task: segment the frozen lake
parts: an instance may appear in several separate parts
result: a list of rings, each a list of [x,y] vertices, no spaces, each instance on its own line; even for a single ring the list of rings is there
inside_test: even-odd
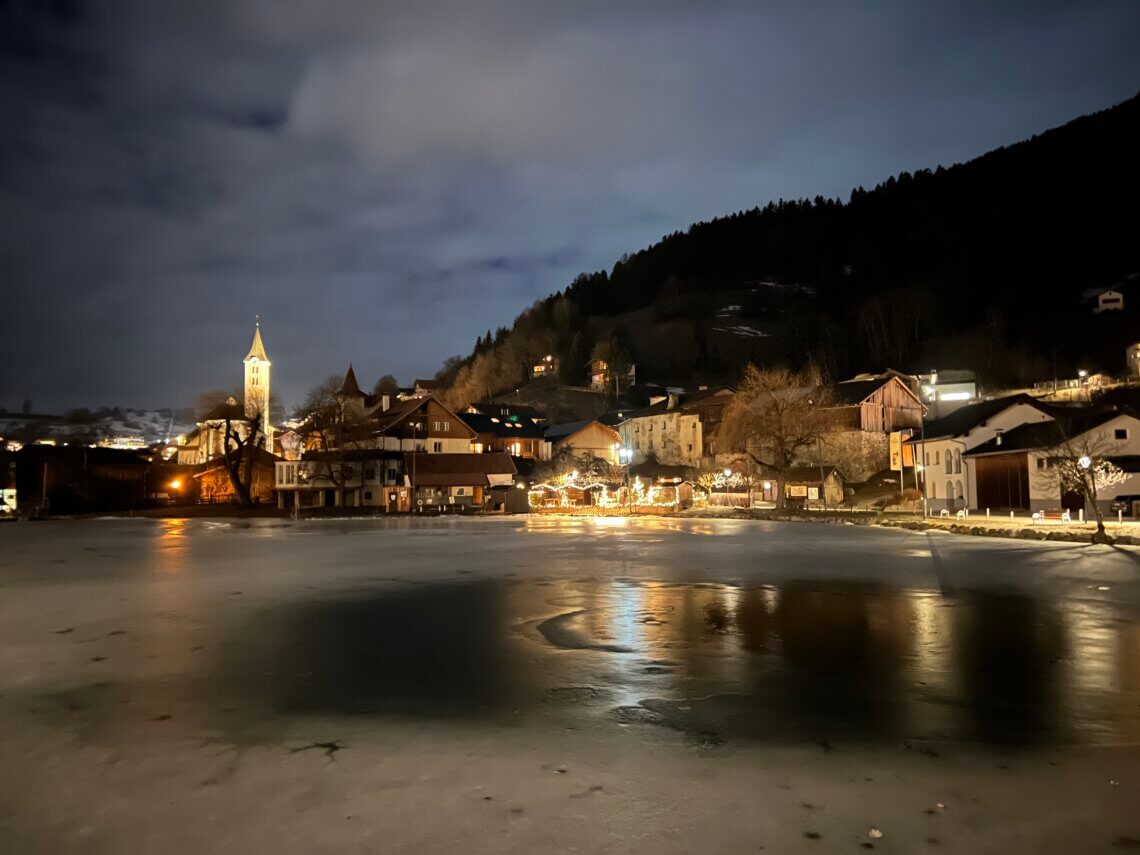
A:
[[[1134,550],[824,525],[718,520],[544,518],[458,519],[320,521],[99,520],[0,525],[0,763],[0,850],[315,849],[634,849],[801,847],[869,843],[889,852],[968,841],[970,850],[1094,851],[1140,839],[1130,808],[1140,793],[1130,776],[1140,740],[1140,553]],[[1018,813],[1052,803],[1050,819],[1019,824]],[[870,816],[893,823],[892,836],[866,838]],[[770,809],[758,815],[747,800],[762,795]],[[740,808],[732,822],[708,815]]]

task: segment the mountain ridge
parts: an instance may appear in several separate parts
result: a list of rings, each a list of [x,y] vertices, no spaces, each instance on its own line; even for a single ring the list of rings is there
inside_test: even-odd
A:
[[[1122,312],[1095,316],[1082,305],[1083,292],[1123,281],[1140,270],[1140,211],[1133,200],[1140,185],[1140,93],[1123,102],[957,164],[891,176],[869,191],[857,186],[848,199],[783,200],[698,223],[620,259],[611,270],[580,274],[568,287],[535,303],[506,327],[479,339],[471,356],[451,360],[440,373],[460,395],[478,386],[497,392],[525,380],[528,362],[548,352],[559,356],[561,381],[581,384],[589,355],[621,349],[654,380],[732,380],[747,361],[798,366],[811,362],[835,377],[886,366],[972,368],[993,384],[1013,384],[1075,372],[1075,366],[1115,370],[1136,316],[1137,293]]]

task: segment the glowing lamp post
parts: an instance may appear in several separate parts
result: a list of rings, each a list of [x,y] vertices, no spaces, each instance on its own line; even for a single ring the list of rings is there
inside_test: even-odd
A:
[[[632,500],[630,488],[630,468],[633,455],[633,450],[627,447],[621,447],[618,452],[619,461],[625,465],[627,500],[627,514],[632,512]]]

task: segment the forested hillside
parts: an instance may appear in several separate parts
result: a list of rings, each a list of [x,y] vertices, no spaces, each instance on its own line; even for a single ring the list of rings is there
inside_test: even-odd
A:
[[[1139,97],[963,164],[895,175],[872,190],[854,189],[848,201],[824,199],[781,201],[689,227],[617,262],[611,271],[582,274],[564,290],[532,306],[509,327],[480,338],[471,356],[451,361],[441,374],[454,381],[456,397],[475,397],[517,385],[533,358],[549,352],[559,356],[563,383],[583,382],[586,360],[595,352],[636,361],[642,380],[732,380],[748,360],[798,367],[811,361],[833,377],[890,366],[904,369],[973,368],[994,385],[1072,374],[1077,366],[1119,372],[1126,342],[1140,337],[1136,308],[1140,293],[1129,294],[1125,312],[1092,314],[1082,292],[1119,283],[1132,292],[1140,266],[1140,158],[1140,101]]]

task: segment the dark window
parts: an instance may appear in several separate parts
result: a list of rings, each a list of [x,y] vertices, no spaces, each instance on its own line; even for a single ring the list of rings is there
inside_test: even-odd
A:
[[[365,491],[364,496],[365,500],[370,500],[372,499],[372,495],[371,491]]]
[[[433,442],[433,448],[435,453],[439,453],[442,452],[442,442]]]
[[[1114,430],[1115,440],[1128,440],[1128,430],[1124,428],[1118,428]]]

